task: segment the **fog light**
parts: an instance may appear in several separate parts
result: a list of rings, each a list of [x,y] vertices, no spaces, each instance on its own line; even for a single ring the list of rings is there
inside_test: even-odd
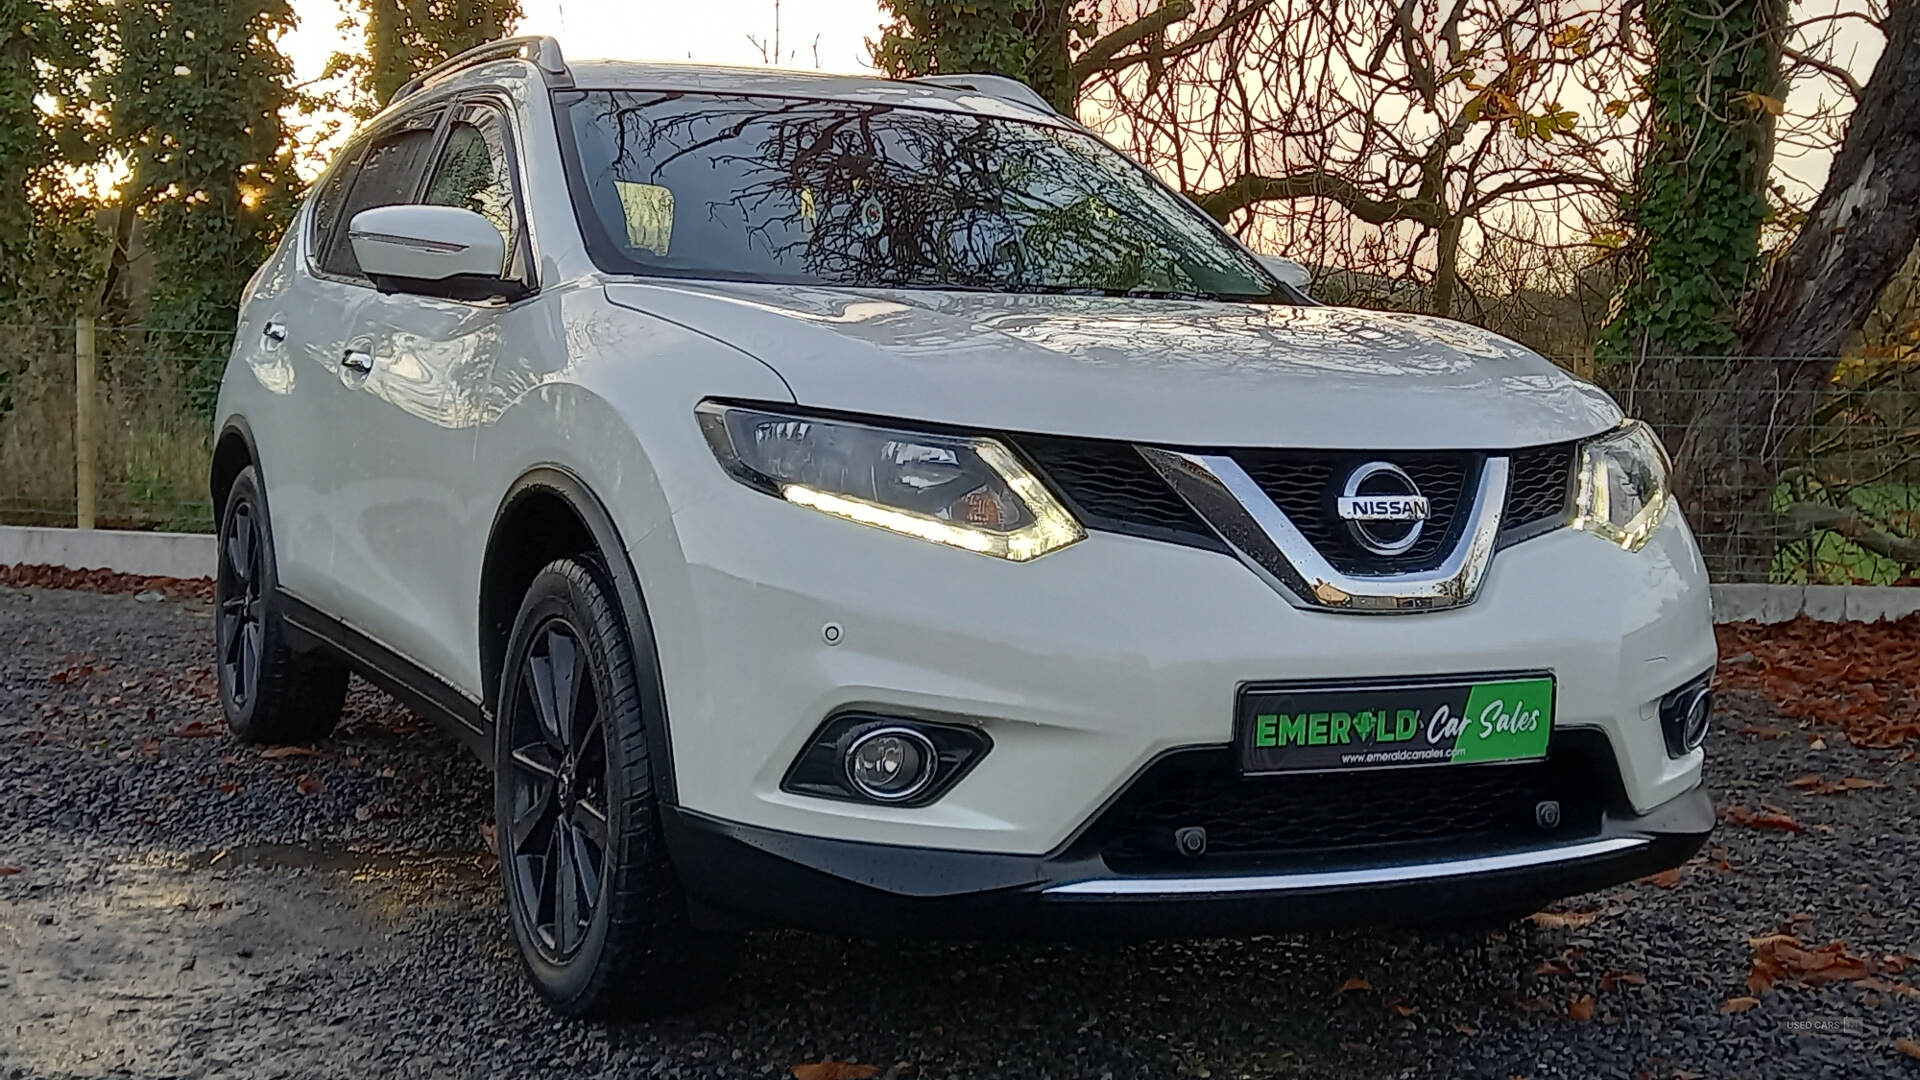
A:
[[[1671,692],[1663,697],[1660,704],[1660,719],[1668,752],[1671,757],[1679,758],[1699,748],[1704,743],[1712,710],[1713,697],[1710,674]]]
[[[848,782],[860,793],[871,799],[890,802],[910,799],[933,781],[937,766],[937,753],[930,740],[918,731],[903,727],[881,727],[862,734],[847,747],[844,760]]]

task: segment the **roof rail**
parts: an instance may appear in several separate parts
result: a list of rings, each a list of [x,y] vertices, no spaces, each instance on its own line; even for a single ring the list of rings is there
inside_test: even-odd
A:
[[[544,35],[511,37],[482,44],[462,52],[411,79],[396,91],[387,104],[393,104],[418,92],[430,84],[467,68],[491,61],[505,59],[523,59],[532,63],[541,71],[549,86],[572,86],[572,77],[556,38]]]
[[[1049,115],[1058,116],[1058,111],[1035,90],[1023,82],[1008,76],[984,73],[968,73],[919,76],[906,81],[935,85],[953,89],[971,90],[990,97],[1038,110]]]

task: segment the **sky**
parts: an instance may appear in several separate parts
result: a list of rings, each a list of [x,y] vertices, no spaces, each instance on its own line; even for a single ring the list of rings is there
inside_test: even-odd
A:
[[[758,64],[771,61],[776,0],[522,0],[525,13],[518,33],[556,35],[568,57],[673,60],[734,64]],[[866,39],[878,38],[882,17],[875,0],[781,0],[779,5],[780,61],[783,66],[851,73],[868,72]],[[292,0],[300,25],[282,41],[301,80],[317,77],[328,57],[358,37],[343,35],[337,27],[348,9],[336,0]],[[765,51],[749,41],[749,36],[765,44]]]

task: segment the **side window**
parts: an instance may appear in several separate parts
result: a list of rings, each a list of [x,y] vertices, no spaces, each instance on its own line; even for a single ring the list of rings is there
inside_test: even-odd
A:
[[[411,202],[426,158],[432,145],[440,110],[410,116],[375,136],[368,144],[333,226],[331,240],[320,267],[330,274],[357,278],[362,276],[346,232],[354,215],[370,208]]]
[[[426,204],[458,207],[478,213],[494,224],[506,240],[506,269],[508,278],[525,281],[523,232],[515,194],[514,169],[504,115],[486,105],[468,105],[458,109],[449,125],[447,135],[423,200]]]
[[[343,196],[357,173],[363,146],[355,144],[343,152],[338,162],[312,197],[313,208],[310,218],[309,249],[316,264],[321,261],[338,219]]]

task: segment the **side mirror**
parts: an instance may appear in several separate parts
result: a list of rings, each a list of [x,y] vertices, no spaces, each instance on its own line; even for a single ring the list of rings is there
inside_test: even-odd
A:
[[[504,279],[506,241],[495,225],[474,211],[448,206],[394,205],[372,208],[356,214],[349,223],[349,238],[360,268],[382,293],[402,292],[460,300],[518,299],[527,293],[524,284]]]
[[[1259,255],[1258,259],[1267,270],[1285,284],[1305,295],[1310,278],[1310,274],[1304,266],[1286,257],[1275,255]]]

